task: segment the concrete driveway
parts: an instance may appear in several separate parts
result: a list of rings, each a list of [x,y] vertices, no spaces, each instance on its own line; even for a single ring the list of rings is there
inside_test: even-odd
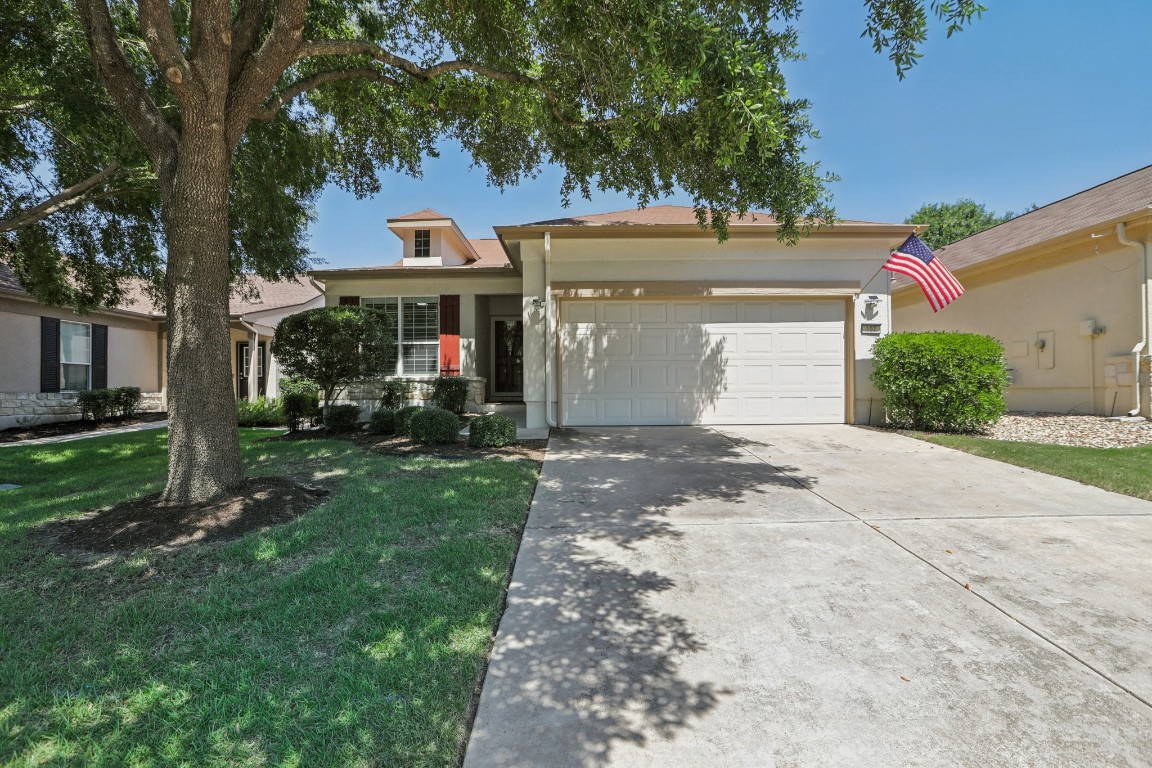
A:
[[[569,430],[553,438],[534,500],[464,766],[1152,766],[1152,504],[890,434],[844,426]]]

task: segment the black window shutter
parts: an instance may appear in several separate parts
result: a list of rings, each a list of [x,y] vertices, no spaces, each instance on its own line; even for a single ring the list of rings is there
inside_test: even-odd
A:
[[[108,329],[107,325],[92,324],[91,328],[92,334],[91,345],[92,357],[92,380],[91,385],[93,389],[103,389],[108,387]]]
[[[41,392],[50,393],[60,392],[59,350],[60,340],[60,321],[55,318],[41,316]]]

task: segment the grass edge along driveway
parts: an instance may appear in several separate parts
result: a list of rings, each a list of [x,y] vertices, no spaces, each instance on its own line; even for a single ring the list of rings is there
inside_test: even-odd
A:
[[[471,698],[492,640],[537,474],[534,461],[380,456],[340,441],[256,442],[268,432],[241,431],[250,475],[286,474],[335,488],[325,504],[292,522],[224,544],[195,547],[167,557],[148,552],[99,559],[82,567],[49,549],[32,531],[42,521],[74,515],[162,488],[166,432],[159,430],[48,446],[6,449],[0,456],[0,480],[27,486],[0,496],[0,765],[170,766],[235,765],[315,766],[452,765],[457,761]]]
[[[912,432],[906,432],[912,437],[979,456],[1062,477],[1125,495],[1152,501],[1152,445],[1126,448],[1092,448],[998,440],[964,435]]]

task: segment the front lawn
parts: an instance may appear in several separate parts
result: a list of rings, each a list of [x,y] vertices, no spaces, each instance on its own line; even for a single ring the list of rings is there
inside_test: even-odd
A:
[[[150,766],[165,765],[386,766],[455,765],[474,692],[490,645],[537,472],[534,461],[378,455],[339,440],[257,442],[268,432],[241,431],[251,475],[289,475],[334,490],[324,505],[286,524],[222,544],[194,546],[167,556],[152,552],[85,558],[54,550],[34,526],[161,489],[164,474],[165,432],[160,430],[46,446],[0,449],[0,481],[26,486],[0,494],[0,765]]]
[[[1073,480],[1137,498],[1152,500],[1152,446],[1104,449],[1007,441],[960,435],[908,432],[910,436],[962,451]]]

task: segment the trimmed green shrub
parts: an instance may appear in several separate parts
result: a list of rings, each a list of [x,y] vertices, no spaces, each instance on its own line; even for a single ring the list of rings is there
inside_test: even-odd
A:
[[[116,412],[116,396],[114,390],[106,389],[92,389],[77,393],[77,403],[81,410],[81,419],[96,421],[107,419]]]
[[[408,397],[411,386],[409,382],[401,380],[390,379],[383,382],[380,400],[381,406],[385,409],[396,411],[403,407],[409,398]]]
[[[114,407],[118,416],[125,418],[131,418],[135,416],[138,411],[142,398],[142,393],[140,387],[120,387],[112,390],[113,394]]]
[[[460,376],[439,376],[434,380],[430,399],[433,406],[450,411],[457,414],[462,414],[466,407],[469,391],[469,380]]]
[[[281,408],[289,429],[294,432],[299,430],[303,426],[304,422],[315,417],[319,414],[319,400],[317,392],[313,388],[312,392],[294,391],[284,394],[281,399]]]
[[[395,430],[396,434],[410,437],[410,422],[414,415],[420,411],[424,410],[424,406],[406,406],[396,410],[395,425]]]
[[[314,397],[318,399],[319,388],[316,383],[308,379],[301,377],[287,377],[279,379],[279,390],[282,397],[298,394]]]
[[[369,419],[367,428],[370,433],[386,435],[394,434],[396,431],[397,411],[393,409],[382,408],[373,412]]]
[[[447,444],[457,442],[459,437],[460,425],[459,417],[453,412],[438,407],[427,407],[412,415],[409,425],[409,433],[413,441],[424,444]]]
[[[895,333],[878,340],[873,348],[874,368],[871,379],[883,394],[889,422],[898,427],[929,431],[971,433],[994,423],[1006,410],[1004,392],[1008,384],[1008,375],[1002,347],[996,339],[982,335],[954,332],[928,332],[924,333]]]
[[[239,400],[236,403],[238,425],[242,427],[271,426],[282,426],[286,424],[286,418],[279,402],[275,399],[267,399],[259,396],[255,401]]]
[[[325,428],[333,432],[348,432],[356,429],[360,421],[361,406],[354,404],[329,405],[323,421]]]
[[[516,442],[516,425],[512,419],[496,414],[487,414],[476,417],[471,421],[469,431],[469,445],[477,448],[505,446]]]

